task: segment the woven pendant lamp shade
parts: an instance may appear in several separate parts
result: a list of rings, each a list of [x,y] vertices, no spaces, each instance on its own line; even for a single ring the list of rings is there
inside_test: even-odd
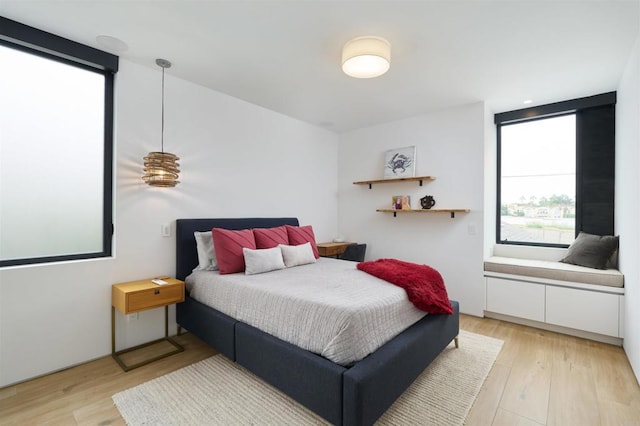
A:
[[[173,154],[164,152],[151,152],[143,158],[144,162],[144,170],[145,174],[143,177],[144,182],[152,186],[165,187],[174,187],[179,183],[178,179],[180,170],[178,160],[180,158]]]
[[[144,163],[144,174],[143,178],[144,182],[151,186],[162,187],[175,187],[179,182],[178,178],[180,172],[178,160],[180,158],[171,153],[164,152],[164,77],[165,69],[170,67],[171,63],[164,59],[156,59],[156,64],[162,68],[162,114],[161,137],[161,152],[150,152],[147,156],[143,157]]]

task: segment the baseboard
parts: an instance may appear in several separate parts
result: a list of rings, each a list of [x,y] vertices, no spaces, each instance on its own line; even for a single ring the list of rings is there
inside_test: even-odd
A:
[[[623,339],[621,338],[594,333],[555,325],[502,314],[488,311],[484,311],[485,317],[514,323],[531,327],[564,334],[586,339],[600,342],[617,346],[622,346]]]

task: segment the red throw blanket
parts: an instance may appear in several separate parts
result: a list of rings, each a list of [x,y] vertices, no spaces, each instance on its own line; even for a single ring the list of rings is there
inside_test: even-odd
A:
[[[409,299],[418,309],[434,314],[452,314],[453,311],[442,276],[438,271],[426,265],[417,264],[394,259],[379,259],[374,261],[361,262],[356,267],[361,270],[405,289]]]

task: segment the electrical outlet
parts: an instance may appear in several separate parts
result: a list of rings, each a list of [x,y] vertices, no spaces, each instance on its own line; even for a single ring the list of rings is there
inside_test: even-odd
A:
[[[166,237],[170,237],[171,235],[171,229],[170,224],[161,224],[161,236]]]

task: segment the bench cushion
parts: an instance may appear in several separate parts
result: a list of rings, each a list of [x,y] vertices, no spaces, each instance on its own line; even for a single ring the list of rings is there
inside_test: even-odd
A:
[[[552,261],[537,260],[503,257],[494,256],[487,259],[484,263],[484,270],[494,272],[557,280],[574,282],[587,284],[600,285],[620,288],[624,286],[624,277],[622,273],[615,269],[607,269],[603,270],[584,267],[575,265]]]

